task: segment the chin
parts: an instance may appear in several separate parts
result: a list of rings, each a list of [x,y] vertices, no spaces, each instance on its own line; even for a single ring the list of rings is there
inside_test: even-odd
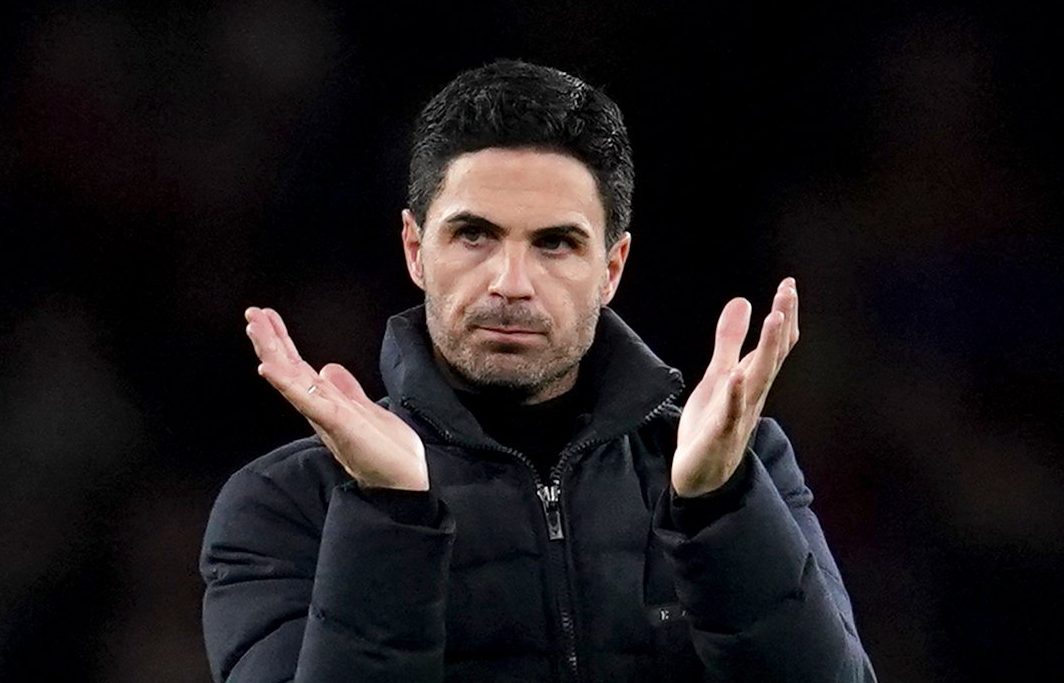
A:
[[[518,371],[501,368],[494,368],[487,370],[481,369],[466,376],[467,381],[475,386],[487,389],[491,388],[510,391],[533,391],[541,384],[542,378]]]

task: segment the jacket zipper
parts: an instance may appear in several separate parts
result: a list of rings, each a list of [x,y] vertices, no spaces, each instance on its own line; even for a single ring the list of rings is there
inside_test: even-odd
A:
[[[548,552],[553,582],[557,591],[559,616],[565,642],[563,676],[573,682],[580,681],[580,671],[577,653],[573,604],[565,553],[564,543],[555,543],[565,540],[561,501],[562,487],[562,476],[572,457],[581,451],[606,442],[615,437],[593,439],[575,444],[561,453],[559,460],[549,473],[549,483],[543,483],[533,463],[522,452],[503,446],[497,447],[465,442],[459,439],[407,399],[403,397],[401,405],[418,415],[450,443],[466,448],[485,451],[506,453],[516,458],[529,469],[541,503],[548,532]],[[636,429],[643,427],[663,411],[681,392],[682,388],[671,394],[642,419]]]
[[[562,476],[573,456],[582,451],[599,445],[617,437],[607,437],[587,440],[576,444],[562,452],[557,462],[550,472],[550,486],[538,486],[538,492],[543,505],[551,541],[564,540],[561,499],[562,489]],[[580,675],[576,647],[575,627],[569,579],[563,547],[559,544],[550,543],[550,549],[557,548],[557,552],[552,552],[552,564],[558,567],[558,580],[561,587],[559,608],[563,630],[566,641],[566,663],[571,680],[580,681]],[[658,415],[679,395],[682,389],[671,394],[641,420],[637,429],[646,425]],[[533,466],[533,474],[537,475]]]
[[[497,447],[463,441],[428,415],[407,398],[402,398],[401,405],[421,418],[434,429],[449,443],[465,448],[490,452],[500,452],[514,457],[528,468],[534,483],[536,493],[541,502],[548,533],[548,559],[550,579],[554,589],[562,632],[565,641],[563,675],[567,681],[579,681],[578,661],[575,644],[575,629],[572,613],[571,598],[563,548],[557,541],[564,541],[564,530],[560,501],[560,469],[556,466],[551,473],[551,481],[548,485],[543,483],[533,463],[521,452],[501,445]]]
[[[541,484],[536,488],[543,507],[548,530],[548,552],[553,584],[556,588],[557,604],[564,643],[563,652],[563,677],[573,682],[580,681],[580,671],[577,652],[575,626],[573,614],[573,598],[570,585],[564,543],[564,525],[562,517],[560,471],[552,472],[552,478],[549,484]]]
[[[537,489],[537,493],[544,508],[544,512],[547,524],[549,540],[560,540],[564,539],[564,533],[561,521],[561,511],[559,502],[560,486],[555,484],[549,485],[540,485]]]

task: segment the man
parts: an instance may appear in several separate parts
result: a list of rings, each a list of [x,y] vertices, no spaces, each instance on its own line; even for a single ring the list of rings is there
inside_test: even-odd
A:
[[[236,472],[219,495],[206,532],[201,568],[205,580],[204,625],[212,672],[218,681],[632,681],[652,680],[869,681],[875,678],[855,630],[850,602],[820,529],[789,443],[776,423],[759,417],[767,391],[798,336],[796,283],[789,277],[781,283],[755,349],[739,359],[752,311],[744,299],[731,300],[720,316],[712,360],[681,412],[674,402],[683,389],[678,372],[662,363],[610,309],[630,249],[631,151],[618,108],[600,92],[563,72],[509,60],[461,74],[425,107],[418,122],[411,161],[409,207],[402,215],[402,239],[409,275],[425,293],[425,305],[390,318],[380,359],[388,397],[374,404],[346,369],[332,363],[317,371],[301,359],[277,312],[253,307],[245,314],[262,376],[307,418],[318,436],[284,446]]]

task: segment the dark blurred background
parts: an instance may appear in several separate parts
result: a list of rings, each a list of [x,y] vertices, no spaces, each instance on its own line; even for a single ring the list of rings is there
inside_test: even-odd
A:
[[[420,301],[403,268],[399,237],[410,126],[421,105],[459,70],[513,56],[570,70],[612,95],[626,114],[637,166],[633,252],[614,308],[693,384],[709,359],[716,316],[729,297],[745,294],[763,317],[778,279],[795,274],[802,296],[802,339],[773,390],[768,410],[788,430],[817,499],[814,503],[854,601],[859,628],[882,681],[1012,681],[1057,678],[1063,599],[1064,540],[1061,279],[1062,32],[1050,5],[895,2],[877,9],[860,3],[751,9],[746,3],[385,3],[370,6],[273,0],[237,2],[41,2],[6,4],[0,18],[0,681],[209,681],[200,630],[198,547],[213,498],[231,471],[310,429],[257,375],[241,312],[251,303],[279,308],[311,363],[343,362],[380,396],[376,357],[387,316]]]

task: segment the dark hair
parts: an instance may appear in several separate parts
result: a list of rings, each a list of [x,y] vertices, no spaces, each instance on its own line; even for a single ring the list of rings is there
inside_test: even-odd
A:
[[[419,224],[423,225],[429,205],[441,187],[450,161],[459,155],[491,147],[542,149],[566,154],[584,163],[594,176],[606,214],[605,238],[608,249],[624,233],[630,222],[634,172],[630,145],[619,107],[602,92],[560,70],[512,60],[503,60],[459,74],[423,108],[418,118],[412,146],[408,191],[409,206]]]

